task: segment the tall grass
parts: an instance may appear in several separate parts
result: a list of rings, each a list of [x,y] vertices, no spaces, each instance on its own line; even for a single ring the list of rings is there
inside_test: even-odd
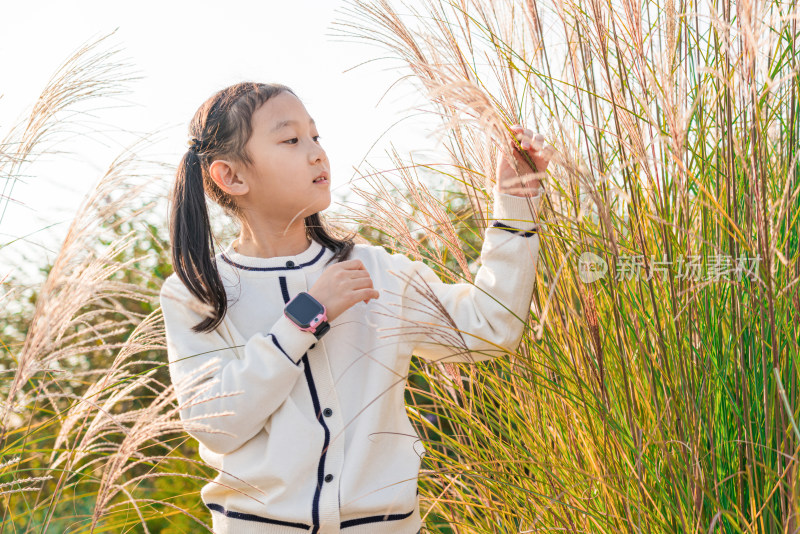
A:
[[[170,384],[166,367],[164,329],[157,298],[168,254],[149,217],[158,199],[150,187],[165,180],[157,162],[150,162],[140,154],[154,138],[145,138],[125,147],[80,205],[52,265],[46,266],[46,280],[30,295],[17,277],[4,278],[0,301],[3,307],[0,410],[0,532],[124,532],[138,525],[142,532],[170,532],[171,525],[184,524],[173,533],[207,526],[208,517],[196,517],[202,505],[196,495],[182,496],[181,480],[207,482],[214,472],[193,459],[197,449],[184,446],[187,439],[179,417],[174,384]],[[133,79],[128,64],[117,59],[120,50],[104,47],[107,35],[81,46],[56,72],[24,119],[8,132],[0,146],[0,168],[5,180],[2,208],[10,201],[14,183],[42,154],[55,155],[65,132],[74,131],[87,111],[81,102],[100,102],[127,91],[126,84]],[[165,496],[162,480],[170,480]]]
[[[395,162],[406,185],[435,171],[464,195],[482,232],[497,151],[491,147],[510,136],[508,126],[517,122],[542,133],[560,152],[548,171],[539,276],[527,331],[516,355],[477,365],[432,364],[414,359],[412,413],[429,452],[421,478],[422,509],[429,529],[458,532],[800,532],[800,413],[798,260],[799,16],[797,3],[630,1],[428,1],[421,12],[386,2],[354,2],[338,23],[338,36],[388,49],[402,76],[421,90],[442,120],[452,165]],[[405,212],[380,181],[356,219],[380,232],[388,227],[393,248],[431,263],[445,279],[472,278],[462,262],[471,222],[459,214],[414,207]],[[411,219],[418,221],[424,245],[402,231]],[[609,269],[603,278],[590,282],[588,265]]]

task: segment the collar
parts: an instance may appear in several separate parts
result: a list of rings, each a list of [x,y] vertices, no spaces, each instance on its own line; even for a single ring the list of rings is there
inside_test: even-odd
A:
[[[272,272],[284,274],[288,271],[300,269],[311,271],[321,268],[331,251],[312,239],[308,248],[297,255],[265,258],[261,257],[247,256],[236,252],[234,245],[238,240],[234,239],[220,255],[221,259],[230,266],[245,271]]]

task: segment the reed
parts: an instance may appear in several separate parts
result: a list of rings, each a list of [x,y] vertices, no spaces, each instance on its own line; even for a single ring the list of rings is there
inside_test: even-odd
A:
[[[137,525],[145,532],[189,531],[209,522],[193,488],[181,495],[181,480],[203,483],[213,478],[213,471],[194,459],[196,447],[186,446],[185,424],[179,418],[174,384],[170,384],[165,355],[164,328],[157,299],[168,256],[162,242],[150,232],[159,194],[157,185],[164,182],[163,169],[142,155],[155,136],[127,145],[92,188],[75,215],[63,243],[51,265],[43,266],[45,280],[29,295],[28,287],[16,276],[5,277],[0,295],[2,302],[0,409],[0,532],[123,532]],[[2,216],[16,181],[44,154],[57,155],[64,134],[84,126],[77,118],[86,112],[85,105],[127,92],[127,82],[133,80],[129,63],[118,60],[119,50],[105,46],[110,34],[83,45],[65,61],[36,100],[29,114],[10,130],[0,144],[0,169],[5,178]],[[166,495],[159,482],[170,479]]]
[[[475,252],[466,235],[484,231],[496,157],[515,122],[543,133],[558,153],[547,173],[537,285],[523,343],[507,358],[471,365],[412,361],[410,412],[428,451],[420,481],[425,521],[430,530],[444,532],[800,532],[799,408],[798,221],[798,109],[798,5],[784,2],[710,2],[565,0],[561,1],[429,1],[419,10],[382,1],[353,1],[337,22],[338,37],[379,47],[403,81],[415,85],[440,119],[450,161],[428,163],[393,161],[405,184],[430,180],[432,171],[469,204],[473,220],[410,194],[407,210],[385,190],[393,171],[382,172],[353,218],[373,230],[374,241],[429,263],[445,280],[472,282],[462,258]],[[355,187],[374,182],[364,175]],[[419,227],[415,237],[403,229]]]

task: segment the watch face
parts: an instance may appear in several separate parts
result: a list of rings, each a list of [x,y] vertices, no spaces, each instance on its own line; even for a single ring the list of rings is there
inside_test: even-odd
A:
[[[323,308],[314,300],[304,293],[300,293],[285,307],[285,313],[289,315],[304,328],[309,326],[312,319],[323,312]]]

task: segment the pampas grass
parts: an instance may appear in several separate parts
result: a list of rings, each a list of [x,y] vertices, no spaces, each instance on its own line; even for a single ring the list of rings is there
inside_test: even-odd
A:
[[[0,413],[2,455],[0,459],[0,497],[3,501],[2,532],[120,532],[139,524],[148,533],[155,517],[162,524],[177,514],[192,521],[193,528],[209,527],[195,510],[204,510],[195,497],[190,510],[174,504],[175,494],[166,499],[152,499],[154,480],[161,477],[209,482],[203,463],[174,453],[180,444],[174,441],[190,428],[213,431],[203,424],[180,421],[175,386],[205,389],[208,385],[167,383],[164,331],[160,310],[155,307],[160,283],[154,272],[138,267],[159,260],[157,250],[144,254],[137,249],[146,217],[158,203],[149,190],[160,177],[159,168],[138,155],[147,145],[142,139],[126,148],[97,182],[81,205],[38,293],[21,342],[4,346],[4,375]],[[23,167],[33,163],[41,153],[55,154],[56,133],[63,131],[77,103],[121,93],[128,78],[127,64],[114,62],[118,52],[99,49],[107,35],[79,49],[62,66],[39,97],[31,113],[6,137],[0,162],[7,177],[7,194]],[[199,369],[195,380],[202,382],[213,369]],[[3,292],[5,300],[20,293],[12,286]]]
[[[431,532],[800,532],[800,441],[794,430],[800,417],[798,360],[798,193],[798,78],[799,7],[794,3],[651,1],[641,5],[584,0],[426,1],[421,10],[387,1],[354,1],[336,24],[339,37],[373,45],[390,54],[401,79],[417,86],[441,121],[450,163],[435,166],[468,201],[478,229],[484,228],[496,160],[507,148],[508,125],[519,123],[543,134],[558,151],[546,174],[539,277],[526,333],[516,354],[473,366],[412,361],[410,411],[429,453],[421,478],[422,513]],[[464,219],[429,208],[432,203],[418,194],[427,164],[393,161],[420,212],[400,213],[381,176],[380,186],[361,193],[368,206],[353,216],[380,235],[381,244],[426,261],[450,282],[468,270],[456,259],[469,231]],[[609,269],[604,279],[589,283],[580,278],[580,258],[585,251],[598,255]],[[428,246],[418,247],[406,230],[419,222]]]

